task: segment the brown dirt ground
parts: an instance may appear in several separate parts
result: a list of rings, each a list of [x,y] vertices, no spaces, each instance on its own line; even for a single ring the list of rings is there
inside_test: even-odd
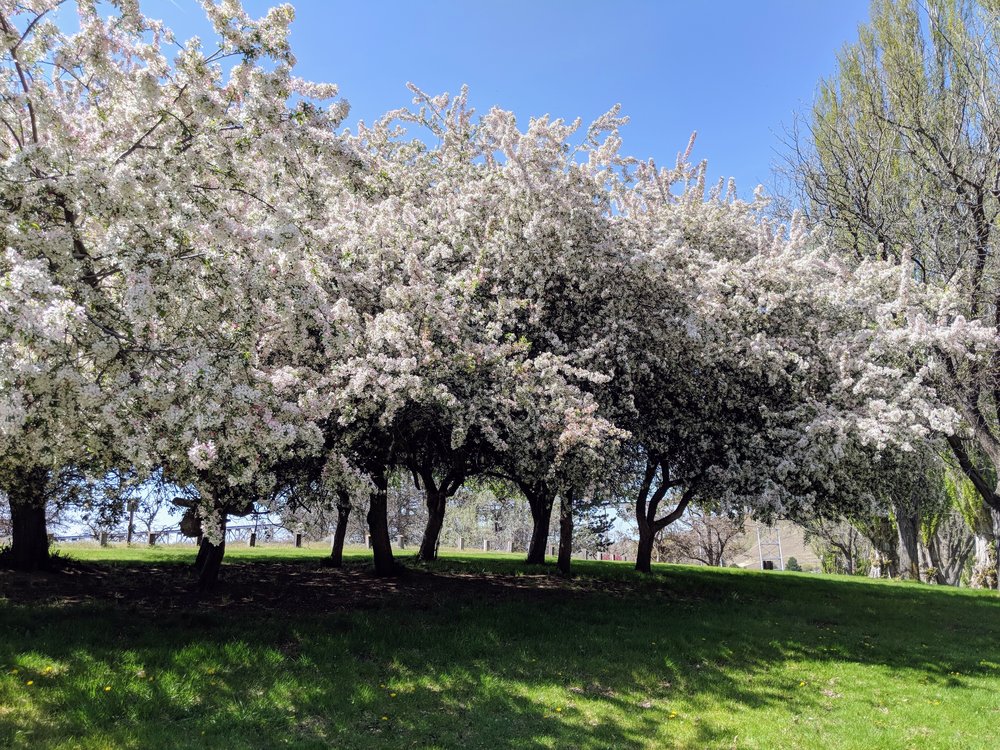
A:
[[[54,572],[26,574],[0,569],[0,598],[14,604],[59,606],[108,605],[129,609],[163,612],[180,610],[303,613],[386,607],[431,608],[460,601],[530,600],[577,597],[599,590],[611,594],[624,594],[636,588],[628,583],[584,578],[566,579],[549,572],[514,574],[404,568],[398,577],[376,578],[368,566],[353,563],[337,570],[313,561],[291,562],[225,562],[218,584],[209,592],[198,591],[191,566],[180,564],[103,564],[71,562]]]

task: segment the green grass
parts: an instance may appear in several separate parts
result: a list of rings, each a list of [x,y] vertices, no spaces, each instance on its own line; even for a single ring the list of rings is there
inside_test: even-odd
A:
[[[108,547],[101,547],[95,543],[72,543],[56,549],[56,553],[75,560],[124,564],[141,563],[191,563],[195,559],[196,547],[192,544],[182,544],[150,547],[143,545],[127,546],[123,544],[113,544]],[[224,557],[227,562],[260,560],[289,562],[293,561],[314,560],[329,552],[329,545],[320,543],[306,543],[302,548],[296,548],[290,544],[274,545],[263,545],[251,548],[244,543],[228,543]],[[364,549],[360,548],[347,548],[345,554],[347,558],[365,556]]]
[[[290,616],[277,611],[132,611],[127,604],[60,601],[31,607],[0,599],[0,747],[7,748],[685,748],[948,748],[993,748],[1000,714],[1000,599],[993,593],[834,577],[660,566],[645,580],[620,563],[579,562],[579,585],[566,586],[553,576],[518,577],[525,569],[514,555],[451,554],[430,569],[444,573],[486,573],[525,589],[503,595],[460,576],[449,579],[458,592],[444,602],[387,594],[379,607]],[[72,546],[68,554],[85,561],[190,561],[194,548],[106,549]],[[276,559],[315,571],[322,548],[232,548],[227,558],[264,566]],[[363,551],[356,550],[351,564],[362,565]]]

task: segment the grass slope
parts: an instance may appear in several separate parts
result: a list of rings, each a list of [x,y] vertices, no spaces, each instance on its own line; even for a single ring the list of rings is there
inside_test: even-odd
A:
[[[320,598],[322,611],[309,611],[309,588],[340,573],[319,567],[320,549],[232,549],[222,590],[191,608],[139,606],[114,599],[115,583],[135,585],[145,569],[183,578],[187,571],[164,563],[192,560],[193,549],[77,549],[69,553],[101,571],[109,591],[101,596],[60,595],[24,603],[33,582],[0,573],[0,747],[7,748],[740,748],[948,748],[993,748],[1000,714],[1000,600],[992,593],[833,577],[660,566],[646,579],[619,564],[580,561],[572,584],[504,555],[457,554],[391,583],[367,577],[360,551],[350,558],[347,572],[378,596],[353,606],[349,593],[339,608]],[[238,575],[276,585],[267,572],[278,565],[302,575],[286,585],[304,591],[290,614],[272,599],[230,610],[229,581]]]

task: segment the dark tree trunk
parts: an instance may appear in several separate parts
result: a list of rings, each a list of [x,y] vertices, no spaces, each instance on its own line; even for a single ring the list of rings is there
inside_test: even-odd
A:
[[[662,518],[657,518],[660,503],[672,489],[682,486],[683,482],[677,479],[671,480],[668,470],[668,464],[651,455],[647,459],[646,469],[636,498],[635,513],[639,534],[636,555],[635,569],[640,572],[651,573],[652,556],[655,540],[658,533],[681,517],[692,499],[697,486],[697,479],[687,483],[687,487],[681,495],[672,511]]]
[[[221,540],[218,545],[211,543],[207,537],[203,537],[195,563],[195,569],[198,576],[198,585],[201,590],[208,590],[214,587],[217,582],[225,551],[225,539],[227,520],[225,512],[220,512],[221,520]]]
[[[668,490],[669,486],[665,468],[651,456],[648,455],[643,479],[636,498],[635,513],[639,537],[637,545],[635,570],[645,573],[651,573],[652,554],[656,536],[656,516],[660,502]],[[660,481],[657,487],[653,489],[659,471],[661,471]]]
[[[571,574],[571,560],[573,536],[573,505],[574,497],[572,491],[562,493],[560,503],[560,537],[557,567],[565,575]]]
[[[533,528],[526,563],[531,564],[544,564],[554,497],[544,482],[530,488],[522,488],[529,504],[532,516]]]
[[[443,526],[448,499],[456,493],[464,481],[466,476],[463,469],[452,467],[438,483],[431,468],[426,465],[417,470],[424,487],[428,517],[418,554],[418,560],[429,561],[437,559],[441,531]]]
[[[127,546],[131,546],[135,527],[135,506],[131,505],[129,508],[129,514],[126,538],[126,542]]]
[[[340,492],[338,495],[338,518],[331,548],[330,563],[332,567],[342,567],[343,559],[343,550],[351,508],[350,500],[347,492]]]
[[[899,571],[901,579],[906,579],[920,581],[919,548],[919,521],[916,515],[897,508],[896,521],[899,544]]]
[[[425,483],[426,503],[428,518],[418,554],[418,559],[424,561],[431,561],[437,558],[438,542],[444,519],[447,499],[445,492],[441,489]]]
[[[646,573],[651,573],[651,565],[655,534],[648,524],[640,524],[639,533],[639,538],[637,546],[635,570]]]
[[[392,551],[387,518],[387,503],[388,481],[386,474],[386,469],[383,467],[371,477],[376,488],[371,495],[367,517],[371,544],[373,551],[375,572],[379,576],[389,576],[397,573]]]
[[[196,570],[198,577],[198,585],[201,590],[209,590],[216,585],[224,556],[225,544],[224,540],[218,545],[212,544],[207,538],[203,538],[196,563]]]
[[[11,517],[11,546],[7,553],[8,566],[16,570],[27,571],[46,570],[51,564],[46,524],[46,503],[45,490],[49,474],[44,469],[34,469],[21,474],[9,488],[8,493]]]

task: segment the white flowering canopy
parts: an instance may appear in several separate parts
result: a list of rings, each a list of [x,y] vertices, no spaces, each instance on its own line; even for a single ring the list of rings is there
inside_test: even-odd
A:
[[[254,21],[235,0],[203,2],[219,46],[178,41],[164,25],[142,15],[136,2],[76,2],[80,31],[68,35],[50,19],[54,0],[0,0],[0,42],[3,46],[0,203],[6,211],[0,234],[0,488],[27,472],[65,467],[162,469],[173,482],[196,486],[205,501],[203,515],[217,531],[223,515],[272,493],[287,467],[311,462],[330,484],[362,492],[373,454],[382,465],[421,462],[440,473],[502,472],[519,481],[573,490],[595,485],[639,454],[670,488],[692,489],[723,504],[773,513],[838,496],[838,470],[852,451],[901,447],[954,429],[960,415],[937,392],[942,363],[973,359],[994,345],[995,333],[963,318],[947,289],[913,284],[907,267],[870,261],[848,268],[801,225],[774,226],[763,218],[764,200],[738,201],[732,188],[705,189],[703,165],[690,165],[690,146],[671,170],[621,155],[617,107],[587,128],[542,116],[520,127],[512,113],[496,109],[477,117],[466,97],[415,93],[414,109],[397,110],[352,134],[335,132],[348,111],[335,86],[299,80],[288,43],[291,6],[280,6]]]
[[[283,452],[322,443],[313,419],[325,406],[307,398],[312,350],[325,343],[326,287],[320,284],[314,235],[325,201],[320,189],[346,173],[348,161],[333,130],[347,112],[343,101],[324,109],[317,100],[336,96],[336,87],[306,83],[292,75],[293,59],[287,43],[291,6],[276,8],[260,21],[251,20],[236,2],[204,3],[221,45],[206,51],[197,38],[180,44],[161,23],[144,17],[133,2],[102,4],[78,1],[79,31],[69,36],[49,19],[56,2],[0,2],[5,71],[0,136],[4,175],[0,198],[9,215],[2,228],[0,386],[0,463],[7,476],[34,465],[53,469],[69,463],[128,464],[147,471],[163,463],[174,481],[199,483],[203,490],[266,481],[268,462]]]

